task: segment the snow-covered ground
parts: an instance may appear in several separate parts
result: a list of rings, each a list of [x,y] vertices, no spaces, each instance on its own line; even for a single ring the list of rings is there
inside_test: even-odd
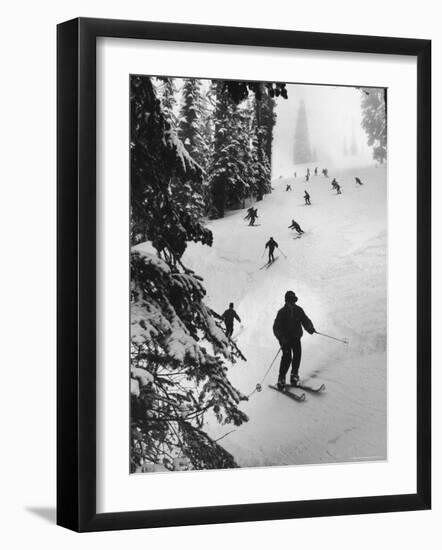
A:
[[[232,300],[243,323],[242,331],[236,324],[237,342],[248,361],[234,364],[229,373],[232,383],[248,396],[264,375],[279,347],[271,329],[276,313],[283,304],[286,290],[293,289],[318,331],[350,339],[348,347],[318,335],[304,335],[300,376],[312,383],[325,382],[327,389],[326,393],[309,395],[304,403],[297,403],[268,388],[267,384],[276,382],[279,358],[264,383],[262,393],[256,392],[241,406],[251,420],[222,439],[223,446],[234,455],[240,466],[261,466],[316,463],[386,458],[386,313],[387,195],[385,167],[371,167],[330,171],[330,179],[314,175],[306,184],[298,168],[298,179],[280,178],[273,181],[274,191],[257,204],[259,227],[247,227],[244,210],[229,213],[224,219],[212,221],[208,224],[214,235],[214,243],[211,249],[190,242],[183,263],[204,277],[208,304],[222,314]],[[280,245],[279,259],[268,269],[259,269],[265,263],[264,246],[271,235]],[[214,437],[219,437],[233,428],[210,423],[206,427]],[[306,233],[300,238],[287,227],[294,218]],[[342,195],[338,195],[329,187],[333,176],[342,185]],[[303,189],[310,191],[312,206],[304,206]],[[357,187],[353,176],[360,177],[365,186]],[[285,192],[286,183],[291,183],[293,191]]]

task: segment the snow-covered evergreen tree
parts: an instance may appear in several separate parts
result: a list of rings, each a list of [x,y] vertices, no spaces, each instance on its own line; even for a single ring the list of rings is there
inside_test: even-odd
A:
[[[361,90],[362,96],[361,106],[362,110],[362,126],[366,133],[368,138],[368,145],[373,147],[373,158],[382,164],[386,160],[387,152],[387,117],[386,90],[378,88],[364,88]]]
[[[181,140],[192,157],[200,166],[203,165],[206,158],[204,152],[205,146],[203,141],[202,130],[203,114],[205,111],[204,103],[205,99],[202,90],[202,82],[198,79],[189,78],[185,80],[182,93],[182,103],[180,111],[178,136]]]
[[[250,123],[249,109],[245,108],[243,103],[240,108],[234,104],[231,105],[231,117],[229,123],[229,141],[226,152],[229,156],[227,169],[229,173],[226,196],[226,208],[232,209],[243,207],[245,199],[252,196],[253,190],[253,182],[250,177],[250,169],[253,162],[250,137],[249,131]]]
[[[276,116],[274,112],[274,99],[264,92],[264,85],[260,85],[259,93],[253,100],[254,106],[254,114],[252,128],[252,152],[253,158],[252,167],[254,186],[256,190],[256,200],[262,200],[264,195],[271,192],[271,155],[273,136],[273,130],[276,120]]]
[[[132,256],[131,269],[132,293],[131,316],[131,380],[132,472],[159,464],[167,469],[203,469],[235,467],[235,459],[207,435],[202,428],[205,414],[214,414],[220,423],[238,425],[248,419],[238,408],[238,404],[244,397],[232,386],[227,377],[226,361],[231,362],[241,355],[236,346],[229,341],[222,330],[220,318],[204,304],[205,291],[199,277],[191,271],[173,266],[152,254],[134,252]]]
[[[164,115],[171,124],[174,129],[177,129],[178,125],[178,118],[175,112],[177,101],[177,90],[176,83],[174,78],[166,77],[159,78],[161,84],[160,88],[161,92],[160,98],[162,111]]]
[[[214,148],[214,143],[215,125],[214,121],[215,101],[215,85],[211,83],[205,90],[202,99],[200,107],[200,119],[198,129],[200,138],[199,141],[201,149],[199,156],[199,160],[200,164],[204,170],[204,181],[207,182],[207,174]]]
[[[212,193],[215,217],[223,217],[225,208],[236,208],[242,206],[243,200],[251,194],[250,181],[247,176],[250,169],[251,156],[250,151],[249,120],[247,109],[238,107],[231,99],[224,81],[219,81],[216,85],[215,132],[215,140],[212,161],[210,165],[208,182]]]
[[[278,83],[266,82],[267,83],[248,81],[244,82],[240,81],[226,81],[225,84],[229,95],[234,103],[238,104],[249,97],[251,91],[253,97],[256,97],[259,101],[265,93],[271,98],[282,96],[286,100],[288,96],[285,83],[277,82]]]
[[[194,208],[195,200],[194,185],[201,183],[202,170],[188,153],[163,112],[149,77],[133,76],[131,80],[131,190],[132,240],[135,244],[141,235],[152,243],[157,253],[134,250],[131,259],[131,472],[156,469],[211,468],[235,467],[235,459],[203,431],[204,414],[213,414],[220,422],[238,425],[248,419],[237,407],[243,397],[228,381],[226,362],[233,362],[242,355],[235,344],[224,336],[220,317],[204,304],[205,291],[200,277],[183,266],[181,259],[189,240],[211,245],[213,235],[201,223]]]
[[[269,127],[261,124],[261,107],[259,98],[253,98],[253,112],[251,133],[252,137],[252,161],[250,169],[252,185],[257,202],[262,200],[264,195],[271,192],[271,171],[270,160],[267,154],[267,147],[270,139],[269,132]]]
[[[313,161],[312,159],[310,143],[305,104],[303,100],[301,100],[299,105],[295,130],[295,138],[294,161],[295,164],[301,164]]]
[[[274,98],[264,91],[261,94],[261,99],[255,98],[259,114],[259,124],[263,131],[263,135],[264,141],[263,145],[270,167],[272,162],[272,154],[273,130],[276,123],[275,102]]]
[[[215,120],[214,147],[209,172],[210,195],[212,208],[211,217],[223,217],[225,208],[239,206],[246,197],[253,197],[260,201],[266,193],[271,192],[271,155],[274,123],[276,119],[274,98],[279,96],[287,98],[285,83],[273,83],[226,81],[216,81],[216,105],[213,115]],[[238,105],[237,111],[234,105]]]
[[[215,85],[215,106],[214,117],[215,121],[214,148],[209,173],[208,183],[210,190],[212,210],[210,214],[212,218],[224,217],[226,201],[226,190],[227,186],[226,179],[226,166],[222,163],[225,156],[225,152],[228,148],[229,136],[228,132],[229,122],[229,109],[231,101],[229,95],[226,90],[223,81],[217,81]]]

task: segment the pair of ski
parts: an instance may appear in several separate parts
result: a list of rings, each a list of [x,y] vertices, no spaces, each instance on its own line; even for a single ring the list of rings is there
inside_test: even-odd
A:
[[[277,257],[273,260],[268,262],[261,267],[260,266],[260,270],[264,269],[264,268],[268,269],[279,257]]]
[[[318,393],[325,391],[325,384],[322,384],[318,387],[313,387],[302,383],[295,385],[290,384],[286,384],[283,390],[274,385],[269,385],[270,388],[281,393],[294,400],[298,402],[302,402],[305,401],[306,396],[305,392]],[[296,388],[304,391],[300,394],[291,391],[286,388]]]

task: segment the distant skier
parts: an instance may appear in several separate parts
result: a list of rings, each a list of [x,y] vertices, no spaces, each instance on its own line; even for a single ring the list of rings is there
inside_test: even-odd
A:
[[[314,171],[314,175],[317,176],[318,174],[318,167],[315,167]]]
[[[305,177],[305,181],[308,182],[310,178],[310,171],[308,170]]]
[[[303,234],[304,232],[301,228],[299,224],[294,220],[292,219],[291,225],[289,226],[288,227],[288,228],[296,230],[298,234]]]
[[[310,198],[310,196],[306,189],[304,194],[305,204],[307,205],[311,205]]]
[[[246,211],[248,212],[244,219],[246,220],[249,219],[249,226],[253,226],[255,222],[258,217],[257,209],[251,207]]]
[[[326,168],[325,167],[322,171],[323,175],[328,178],[329,177],[328,174],[328,169]]]
[[[234,309],[234,304],[230,303],[228,309],[223,313],[222,317],[224,321],[226,329],[226,335],[229,339],[231,337],[233,332],[234,322],[235,318],[238,322],[242,322],[240,318]]]
[[[294,178],[298,177],[297,176],[297,172],[294,172]]]
[[[335,186],[333,186],[337,193],[338,194],[342,194],[341,189],[341,187],[337,181],[335,179],[334,185]]]
[[[244,218],[245,220],[249,219],[254,210],[254,208],[253,207],[249,207],[247,210],[247,214]]]
[[[335,189],[336,187],[337,182],[336,178],[333,178],[332,182],[331,183],[332,188]]]
[[[294,292],[290,290],[285,293],[285,305],[278,312],[273,325],[273,331],[275,336],[278,340],[282,351],[282,355],[277,385],[279,389],[283,389],[285,385],[286,376],[291,364],[290,384],[299,385],[299,370],[301,359],[301,338],[303,334],[303,327],[309,334],[314,334],[316,331],[311,320],[307,316],[301,307],[295,304],[298,299]]]
[[[360,185],[360,186],[364,184],[363,183],[358,177],[355,177],[355,179],[356,183]]]
[[[275,248],[278,248],[278,243],[272,238],[274,237],[270,237],[269,241],[266,243],[265,247],[267,250],[267,247],[269,252],[268,257],[268,262],[270,263],[274,261],[275,260],[274,256],[274,252]]]
[[[257,217],[258,219],[258,216],[257,209],[252,209],[252,213],[251,211],[249,226],[253,226],[255,223]]]
[[[292,189],[290,184],[287,184],[286,187],[286,192],[289,191],[293,190]]]

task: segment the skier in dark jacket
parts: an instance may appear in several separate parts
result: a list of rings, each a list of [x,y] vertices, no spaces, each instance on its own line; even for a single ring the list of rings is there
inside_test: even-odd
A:
[[[310,198],[310,196],[306,189],[304,194],[305,204],[307,205],[311,205]]]
[[[286,191],[291,191],[292,189],[290,184],[287,184],[286,187]]]
[[[363,185],[363,182],[361,181],[359,177],[355,177],[355,180],[357,184],[362,185]]]
[[[257,210],[258,209],[252,209],[252,212],[251,212],[249,225],[252,226],[254,225],[257,217],[258,217]]]
[[[301,360],[301,338],[303,334],[303,327],[309,334],[314,334],[316,331],[311,320],[307,316],[302,308],[295,304],[298,299],[293,291],[287,291],[285,295],[285,305],[278,312],[273,325],[273,331],[276,338],[278,339],[282,352],[278,381],[277,385],[279,389],[283,389],[285,385],[286,375],[291,365],[290,385],[299,385],[299,368]]]
[[[234,309],[234,304],[230,303],[228,309],[223,313],[222,317],[224,321],[226,329],[226,335],[229,339],[232,336],[234,323],[235,318],[238,322],[242,322],[240,318]]]
[[[247,210],[247,214],[244,218],[244,220],[246,220],[250,218],[254,210],[254,208],[253,207],[249,207]]]
[[[301,228],[299,224],[294,220],[292,219],[291,225],[289,226],[288,227],[288,228],[296,230],[298,234],[303,234],[304,232]]]
[[[249,225],[253,226],[258,216],[257,211],[258,210],[253,207],[251,207],[246,211],[248,212],[244,219],[246,220],[249,219]]]
[[[269,240],[264,247],[269,249],[269,254],[268,259],[269,263],[273,262],[275,260],[274,256],[274,252],[275,248],[278,248],[278,244],[273,238],[271,236]]]

